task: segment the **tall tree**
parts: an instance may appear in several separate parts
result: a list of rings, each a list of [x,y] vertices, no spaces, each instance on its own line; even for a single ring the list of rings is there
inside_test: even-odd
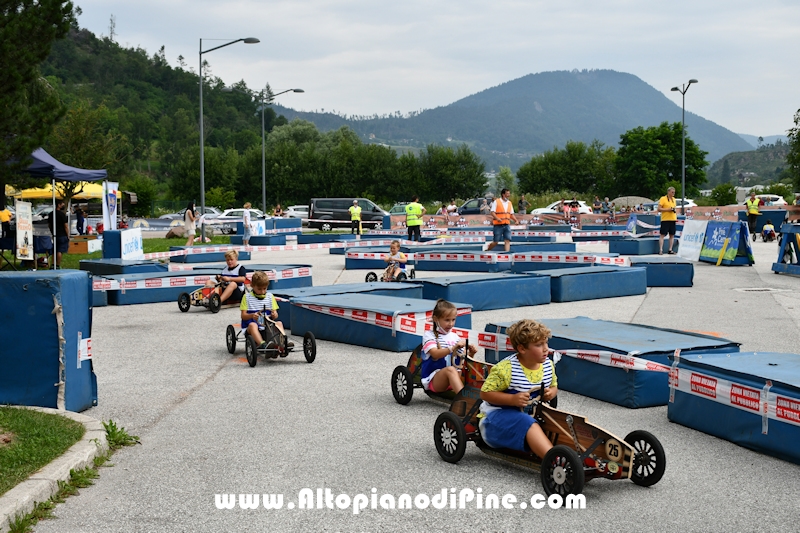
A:
[[[788,172],[792,179],[796,190],[800,190],[800,108],[794,116],[794,122],[795,126],[787,131],[787,135],[789,139],[789,152],[787,156]]]
[[[658,197],[664,194],[667,182],[674,180],[681,181],[682,144],[682,124],[677,122],[672,124],[663,121],[659,126],[647,128],[637,127],[621,135],[620,148],[617,153],[616,162],[617,177],[613,193],[617,195],[637,195],[651,197]],[[699,146],[687,136],[686,141],[686,191],[697,187],[705,181],[705,168],[708,164],[705,158],[707,152],[700,150]]]
[[[66,34],[74,20],[72,2],[56,0],[3,0],[0,4],[0,103],[0,159],[0,205],[5,205],[5,184],[10,182],[15,174],[30,164],[30,155],[33,150],[43,145],[54,124],[63,113],[58,97],[40,76],[38,67],[48,56],[53,42]],[[17,162],[8,166],[4,163],[12,160]]]

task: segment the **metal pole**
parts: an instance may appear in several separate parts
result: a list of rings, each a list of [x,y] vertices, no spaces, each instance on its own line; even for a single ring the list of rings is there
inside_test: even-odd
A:
[[[200,114],[199,118],[200,148],[200,175],[201,197],[201,214],[205,212],[205,195],[204,172],[204,136],[203,113],[203,87],[202,64],[202,38],[200,39],[199,54],[199,104]],[[201,244],[204,244],[204,219],[201,225]]]
[[[685,87],[682,93],[682,179],[681,183],[682,191],[682,205],[681,214],[685,216],[686,193],[685,190],[685,137],[686,139],[685,130],[685,94],[689,87]]]
[[[264,99],[264,90],[262,89],[260,94],[261,104],[261,123],[262,145],[262,210],[265,217],[267,215],[266,204],[266,191],[265,168],[265,122]]]

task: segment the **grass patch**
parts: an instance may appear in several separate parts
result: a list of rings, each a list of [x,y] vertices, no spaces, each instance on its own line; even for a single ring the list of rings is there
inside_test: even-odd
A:
[[[138,436],[128,434],[124,427],[118,427],[113,420],[109,420],[109,422],[103,422],[109,446],[109,448],[113,451],[126,446],[130,446],[141,443]]]
[[[43,413],[31,410],[6,407],[0,407],[0,433],[12,435],[10,443],[0,445],[0,495],[5,493],[62,454],[75,443],[81,439],[85,432],[84,426],[80,423],[61,416]]]

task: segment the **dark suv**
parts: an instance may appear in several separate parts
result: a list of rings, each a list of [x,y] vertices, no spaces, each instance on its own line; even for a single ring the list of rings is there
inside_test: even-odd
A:
[[[481,214],[480,207],[485,199],[487,206],[491,206],[491,205],[495,198],[488,197],[486,198],[477,198],[469,200],[459,207],[457,211],[459,215],[477,215]]]
[[[376,229],[382,229],[383,218],[389,214],[367,198],[312,198],[309,203],[308,227],[329,231],[335,227],[350,227],[351,221],[349,209],[353,204],[353,200],[358,200],[358,204],[361,208],[362,227]]]

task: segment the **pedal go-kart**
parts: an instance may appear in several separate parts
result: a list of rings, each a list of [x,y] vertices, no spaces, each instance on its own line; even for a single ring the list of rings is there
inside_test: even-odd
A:
[[[226,342],[229,353],[234,355],[237,342],[243,341],[245,345],[245,355],[250,367],[255,367],[257,363],[257,358],[260,354],[266,359],[273,359],[287,357],[296,347],[290,345],[289,336],[282,334],[275,324],[270,320],[262,316],[258,322],[264,326],[262,337],[266,344],[266,348],[259,348],[254,339],[237,324],[228,325],[226,331]],[[316,342],[314,334],[309,331],[303,336],[302,347],[305,358],[308,363],[313,363],[316,357]]]
[[[421,389],[427,396],[436,401],[450,405],[456,395],[452,391],[438,392],[427,391],[422,385],[421,374],[422,359],[421,352],[422,345],[418,345],[412,353],[406,366],[399,365],[392,371],[391,384],[392,392],[396,401],[402,405],[407,405],[412,400],[414,389]],[[479,389],[493,365],[476,361],[472,359],[457,357],[455,366],[459,366],[462,374],[462,380],[466,386],[472,385]],[[551,400],[552,407],[556,407],[558,398]]]
[[[442,459],[456,464],[464,455],[468,441],[473,441],[485,454],[540,471],[542,487],[547,496],[554,494],[562,496],[582,493],[586,481],[596,478],[615,480],[628,479],[641,486],[650,486],[660,481],[665,471],[666,459],[663,447],[655,436],[645,431],[633,431],[622,439],[599,427],[589,423],[584,417],[556,409],[543,402],[532,401],[532,413],[553,445],[542,459],[532,453],[500,448],[492,448],[485,443],[480,434],[477,415],[481,403],[480,388],[469,382],[451,404],[450,410],[441,414],[435,422],[433,434],[437,451]],[[542,398],[543,386],[538,397]],[[479,366],[485,363],[475,362]]]
[[[365,281],[368,283],[380,281],[382,282],[403,281],[407,279],[415,279],[415,270],[411,269],[408,274],[403,270],[398,274],[396,278],[392,277],[391,274],[396,266],[396,263],[390,263],[386,268],[379,279],[377,274],[374,272],[369,272],[366,276]]]
[[[212,287],[202,287],[197,289],[190,293],[181,293],[178,298],[178,306],[181,312],[188,312],[192,306],[202,307],[206,307],[213,313],[217,313],[223,307],[232,307],[240,305],[240,300],[230,299],[225,302],[221,302],[221,295],[227,282],[219,282]]]

